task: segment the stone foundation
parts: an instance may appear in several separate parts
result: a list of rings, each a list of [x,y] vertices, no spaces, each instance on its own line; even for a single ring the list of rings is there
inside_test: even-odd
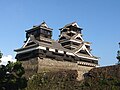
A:
[[[68,70],[77,70],[78,74],[78,80],[80,80],[84,79],[83,75],[92,69],[94,67],[83,66],[79,65],[76,63],[65,61],[58,61],[54,59],[45,58],[41,58],[37,57],[38,58],[29,59],[31,60],[22,61],[23,65],[23,67],[24,67],[26,72],[25,75],[27,77],[29,77],[36,73],[47,72],[53,71]]]
[[[120,79],[120,65],[112,65],[110,66],[101,67],[97,68],[94,68],[89,71],[89,74],[92,76],[90,77],[100,78],[104,78],[102,77],[106,78],[110,78],[115,77],[118,79]]]
[[[28,60],[21,61],[19,61],[23,63],[22,64],[25,70],[25,76],[28,78],[32,76],[33,74],[37,73],[38,69],[38,58],[32,58]]]

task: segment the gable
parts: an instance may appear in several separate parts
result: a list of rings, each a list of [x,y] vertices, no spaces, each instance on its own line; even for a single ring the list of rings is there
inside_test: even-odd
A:
[[[89,55],[89,53],[85,50],[80,50],[78,53]]]
[[[27,47],[28,46],[37,44],[37,42],[34,37],[35,36],[31,35],[30,36],[22,47],[23,48]]]
[[[75,40],[77,40],[84,41],[81,35],[82,34],[79,34],[75,36]]]
[[[84,44],[83,45],[83,46],[76,51],[75,54],[79,53],[91,56],[92,58],[92,55],[89,50],[88,50]]]

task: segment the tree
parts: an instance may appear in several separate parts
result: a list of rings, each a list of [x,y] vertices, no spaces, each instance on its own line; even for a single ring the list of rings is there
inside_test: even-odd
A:
[[[27,81],[25,77],[23,77],[23,76],[25,72],[23,67],[22,66],[21,62],[18,62],[18,61],[14,63],[9,61],[8,60],[8,64],[6,65],[0,65],[0,90],[20,90],[26,87],[27,85]]]
[[[2,54],[0,50],[0,58],[2,58]]]
[[[120,64],[120,50],[118,50],[117,53],[117,57],[116,57],[118,60],[118,64]],[[119,46],[120,48],[120,44],[119,42]]]
[[[0,50],[0,59],[2,58],[2,54]],[[0,61],[1,63],[1,60]]]

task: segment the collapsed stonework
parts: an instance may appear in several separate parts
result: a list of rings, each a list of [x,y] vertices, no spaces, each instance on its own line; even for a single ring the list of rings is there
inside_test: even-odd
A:
[[[33,26],[33,28],[28,30],[26,30],[26,40],[24,44],[21,48],[15,50],[17,53],[16,58],[17,60],[22,62],[24,67],[26,71],[26,76],[29,77],[36,73],[39,73],[45,71],[49,71],[68,70],[77,70],[78,72],[78,78],[79,80],[83,79],[83,74],[87,73],[88,71],[97,66],[98,66],[98,58],[92,55],[91,53],[90,42],[85,42],[82,36],[82,28],[78,26],[79,25],[75,22],[65,25],[64,27],[60,29],[60,33],[59,40],[56,41],[52,39],[52,30],[54,29],[49,28],[47,24],[44,22],[37,26]]]

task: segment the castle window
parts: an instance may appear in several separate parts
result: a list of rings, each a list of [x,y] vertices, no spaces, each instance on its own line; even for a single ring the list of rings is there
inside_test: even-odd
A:
[[[80,50],[79,53],[85,54],[89,55],[88,54],[86,50]]]
[[[75,42],[71,42],[74,44],[72,45],[76,45],[79,46],[80,44]]]
[[[44,50],[42,51],[45,53],[48,51]]]
[[[61,44],[63,45],[61,46],[70,45],[70,41],[66,42]]]
[[[45,29],[44,34],[48,34],[48,30],[47,32]]]
[[[69,33],[66,35],[71,36],[76,35],[73,33]]]
[[[34,42],[31,42],[26,45],[27,46],[29,46],[35,44]]]
[[[81,35],[81,30],[79,32]]]
[[[48,31],[48,35],[51,35],[50,31],[49,33]]]
[[[83,40],[79,37],[76,38],[76,39],[81,41]]]
[[[44,33],[44,30],[42,29],[39,31],[42,33]]]
[[[56,50],[55,48],[55,52],[58,52],[57,48]]]
[[[89,51],[90,50],[90,46],[86,45],[86,47]]]
[[[67,39],[65,37],[61,37],[59,40]]]
[[[66,55],[67,59],[69,56],[70,55]]]
[[[47,50],[49,51],[49,48],[47,46],[46,49]]]
[[[67,32],[67,29],[63,29],[61,32],[61,33],[66,32]]]
[[[51,35],[51,32],[46,30],[41,29],[40,32],[43,34],[47,35]]]

